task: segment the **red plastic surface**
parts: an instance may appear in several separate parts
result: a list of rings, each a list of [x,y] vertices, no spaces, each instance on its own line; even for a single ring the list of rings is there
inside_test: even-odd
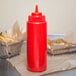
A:
[[[33,12],[31,16],[28,17],[30,17],[27,22],[27,66],[28,70],[36,72],[38,72],[46,70],[47,65],[46,67],[47,64],[46,62],[47,52],[46,53],[47,46],[47,27],[46,26],[47,24],[45,20],[45,16],[43,16],[41,15],[43,14],[38,12],[38,8],[36,4],[36,9],[34,14]]]

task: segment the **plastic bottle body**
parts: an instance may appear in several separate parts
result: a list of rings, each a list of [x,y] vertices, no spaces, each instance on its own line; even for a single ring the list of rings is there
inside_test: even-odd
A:
[[[47,51],[47,28],[46,27],[47,23],[45,22],[29,22],[28,20],[27,25],[27,66],[28,70],[36,72],[42,71],[46,70],[46,60],[47,54],[46,56],[47,52],[46,49]]]

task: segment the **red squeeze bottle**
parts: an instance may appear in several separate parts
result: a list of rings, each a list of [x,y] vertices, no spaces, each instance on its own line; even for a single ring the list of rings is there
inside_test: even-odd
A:
[[[45,20],[45,16],[41,14],[43,13],[39,12],[38,11],[38,7],[36,4],[36,7],[35,12],[34,12],[28,17],[27,26],[27,69],[34,72],[38,72],[46,70],[46,61],[47,51],[46,53],[47,47],[47,27],[46,26],[47,24]]]

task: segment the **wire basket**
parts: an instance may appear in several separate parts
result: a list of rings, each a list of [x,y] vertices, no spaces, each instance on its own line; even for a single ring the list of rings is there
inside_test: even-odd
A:
[[[20,54],[22,45],[23,43],[23,41],[19,41],[21,42],[17,42],[12,44],[7,45],[9,44],[4,44],[0,43],[0,58],[9,58]]]
[[[63,46],[65,45],[62,46],[58,45],[60,46],[55,45],[50,47],[52,48],[51,49],[47,49],[48,54],[52,55],[56,55],[65,54],[76,52],[76,44],[74,47],[73,45],[69,46]]]

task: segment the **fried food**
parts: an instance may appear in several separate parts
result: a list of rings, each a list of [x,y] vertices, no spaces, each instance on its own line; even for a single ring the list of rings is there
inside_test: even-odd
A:
[[[3,34],[1,31],[0,37],[0,41],[2,41],[6,43],[12,42],[15,41],[15,40],[17,36],[17,34],[13,36],[11,35],[9,35],[6,33]]]
[[[60,44],[64,43],[62,44],[66,45],[76,45],[76,43],[69,42],[63,39],[51,40],[48,39],[47,42],[49,45]]]

